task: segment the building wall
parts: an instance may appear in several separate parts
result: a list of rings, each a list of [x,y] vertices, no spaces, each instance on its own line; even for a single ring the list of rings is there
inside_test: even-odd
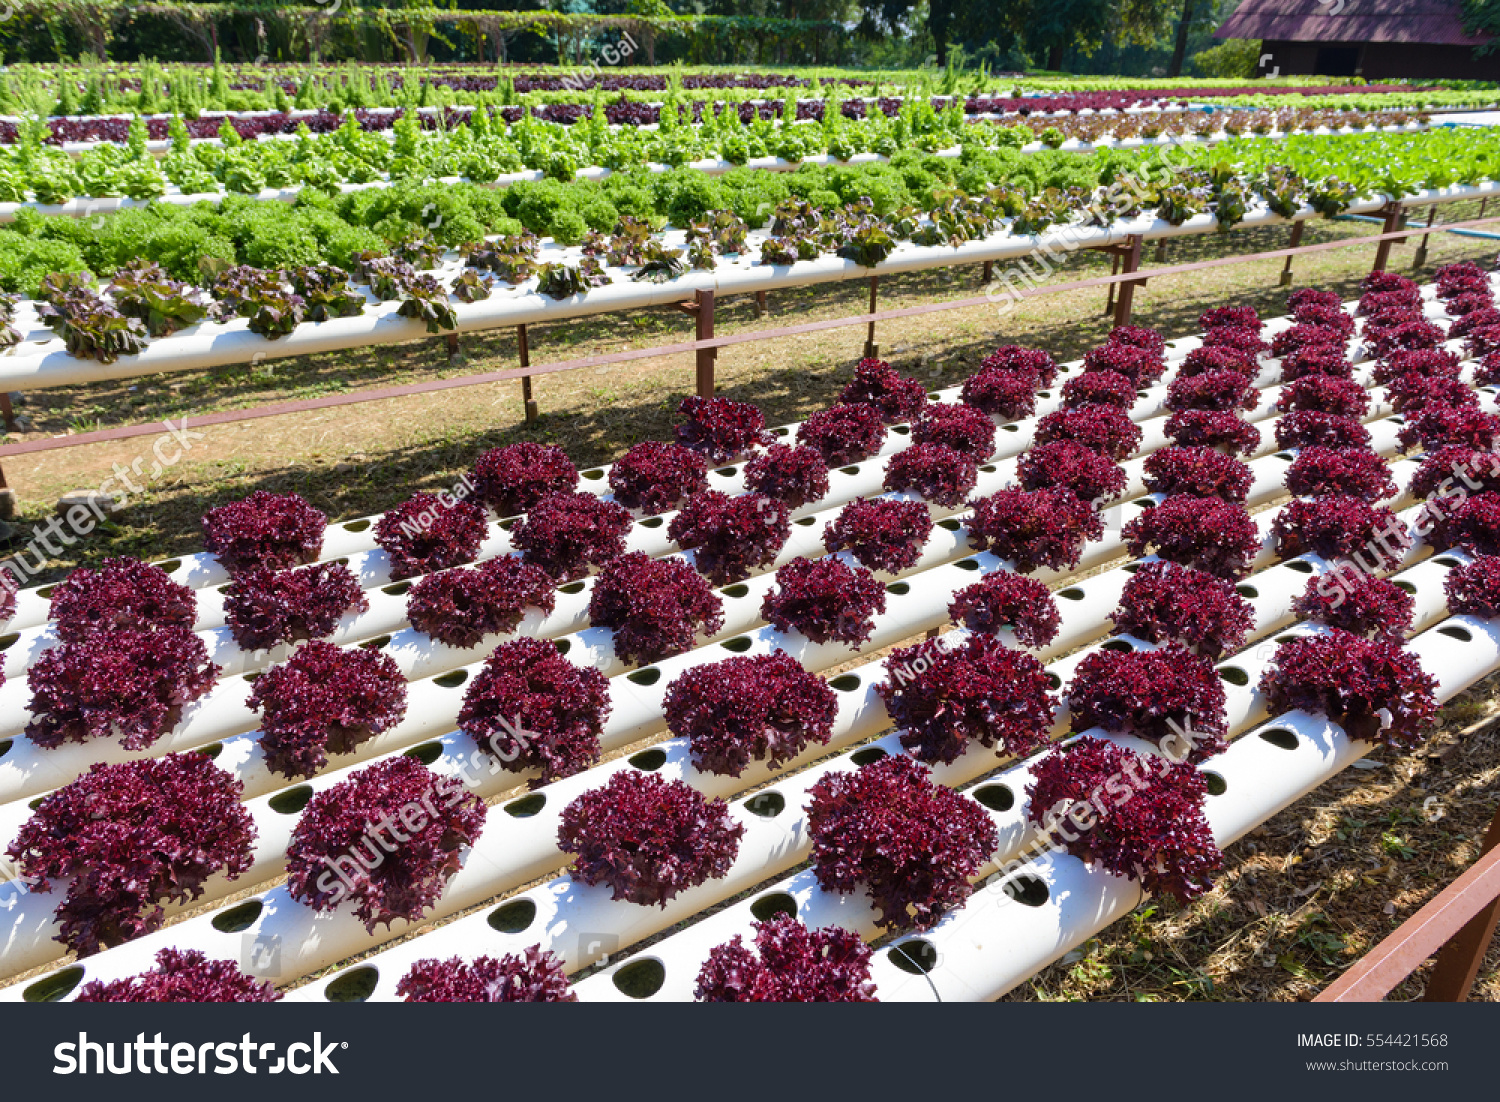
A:
[[[1373,43],[1265,41],[1261,53],[1272,55],[1263,72],[1279,66],[1281,75],[1358,75],[1368,80],[1402,78],[1425,79],[1469,79],[1500,80],[1500,50],[1477,60],[1472,48],[1465,46]]]

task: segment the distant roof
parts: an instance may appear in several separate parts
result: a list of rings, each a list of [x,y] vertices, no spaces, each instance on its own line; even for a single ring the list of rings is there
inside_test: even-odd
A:
[[[1244,0],[1226,22],[1214,33],[1219,38],[1314,42],[1370,42],[1475,46],[1488,40],[1488,35],[1470,36],[1463,32],[1460,0],[1276,0]]]

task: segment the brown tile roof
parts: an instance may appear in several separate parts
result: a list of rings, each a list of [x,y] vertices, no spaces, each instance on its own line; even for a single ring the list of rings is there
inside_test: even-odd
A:
[[[1463,32],[1459,0],[1274,0],[1245,0],[1215,33],[1218,38],[1256,39],[1286,41],[1408,43],[1471,46],[1487,41],[1488,36],[1470,37]],[[1500,55],[1495,64],[1500,74]]]

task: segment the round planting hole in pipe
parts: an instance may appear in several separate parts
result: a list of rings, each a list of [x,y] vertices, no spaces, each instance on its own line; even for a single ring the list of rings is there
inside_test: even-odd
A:
[[[830,687],[841,692],[855,691],[862,685],[862,678],[856,674],[845,674],[833,679],[829,683]]]
[[[933,943],[924,939],[917,938],[894,944],[887,952],[887,957],[895,967],[904,972],[914,975],[927,975],[936,967],[939,954]]]
[[[768,819],[774,818],[785,810],[786,802],[784,797],[779,793],[773,790],[755,794],[747,799],[744,803],[746,809],[759,817]]]
[[[651,516],[638,521],[639,527],[647,529],[655,529],[660,527],[665,523],[664,519],[659,516]]]
[[[985,464],[978,468],[981,473],[990,474],[996,473],[998,469],[994,464]]]
[[[886,585],[886,591],[894,595],[903,596],[910,593],[910,585],[905,582],[899,581]]]
[[[993,811],[1002,812],[1011,810],[1015,803],[1014,791],[1006,784],[991,783],[981,786],[972,793],[974,799],[983,806]]]
[[[1451,625],[1437,629],[1438,634],[1452,638],[1462,642],[1471,642],[1473,638],[1472,633],[1462,626],[1456,625]]]
[[[807,527],[814,525],[817,521],[817,517],[807,516],[796,519],[793,523],[794,523],[800,526]]]
[[[365,531],[371,527],[371,521],[367,518],[361,518],[342,525],[343,530],[354,533]]]
[[[406,594],[410,588],[412,584],[410,580],[404,580],[381,588],[382,593],[393,596],[398,596]]]
[[[946,518],[937,522],[939,526],[949,531],[956,532],[961,531],[962,527],[960,522],[951,518]]]
[[[1035,908],[1045,905],[1050,895],[1047,885],[1040,878],[1030,875],[1020,875],[1004,882],[1000,889],[1011,899],[1024,905]]]
[[[553,641],[555,648],[561,656],[568,654],[571,649],[572,643],[566,639],[555,639]]]
[[[1294,461],[1296,457],[1288,452],[1280,452],[1275,453],[1274,458],[1290,463]]]
[[[469,675],[466,669],[457,669],[433,678],[434,684],[444,688],[456,688],[464,684],[467,680]]]
[[[559,587],[559,591],[570,595],[574,595],[581,592],[585,589],[585,583],[581,581],[574,581]]]
[[[742,635],[726,640],[720,644],[723,648],[735,653],[743,653],[749,651],[753,645],[753,639],[749,636]]]
[[[660,769],[667,762],[667,754],[659,748],[652,748],[633,755],[629,759],[629,763],[637,769],[647,772],[653,772]]]
[[[19,638],[19,633],[12,632],[0,637],[0,651],[8,650]]]
[[[656,667],[646,667],[627,674],[627,681],[644,686],[650,686],[655,684],[661,679],[661,670]]]
[[[877,746],[873,746],[862,749],[851,754],[849,759],[857,766],[864,766],[881,760],[888,756],[885,750]]]
[[[1061,591],[1056,594],[1057,597],[1072,601],[1079,601],[1084,599],[1086,595],[1082,589],[1075,587],[1071,587]]]
[[[737,583],[724,587],[721,591],[724,596],[736,599],[746,597],[749,593],[749,587],[743,584]]]
[[[655,958],[646,958],[625,964],[613,974],[612,981],[617,990],[628,997],[635,999],[648,999],[662,989],[665,979],[665,968],[661,961]]]
[[[1004,431],[1015,433],[1020,431],[1019,426],[1013,423],[1008,423],[999,427]]]
[[[1047,682],[1049,689],[1056,690],[1061,688],[1063,683],[1059,675],[1047,670],[1046,675]]]
[[[38,596],[42,598],[50,598],[55,587],[54,585],[50,585],[39,588],[36,592]]]
[[[534,901],[522,898],[505,903],[491,911],[486,920],[491,928],[503,934],[519,934],[529,928],[535,920],[537,913],[537,907]]]
[[[1209,796],[1216,796],[1223,795],[1227,790],[1227,783],[1220,773],[1204,770],[1204,775]]]
[[[1251,585],[1245,584],[1236,586],[1237,593],[1242,597],[1248,600],[1253,600],[1259,597],[1259,592],[1257,588]]]
[[[839,469],[839,473],[846,475],[853,476],[860,474],[860,468],[856,466],[847,466]]]
[[[173,558],[156,564],[160,569],[169,574],[174,573],[183,566],[183,560],[179,558]]]
[[[579,477],[592,481],[597,481],[605,477],[605,471],[599,467],[581,472]]]
[[[0,758],[2,758],[9,752],[13,745],[13,739],[4,739],[0,741]]]
[[[1101,649],[1119,652],[1132,652],[1136,649],[1127,641],[1122,639],[1113,639],[1101,645]]]
[[[1393,580],[1393,584],[1397,587],[1410,594],[1415,595],[1417,592],[1417,587],[1411,582],[1403,580]]]
[[[404,752],[403,756],[413,758],[425,765],[429,766],[441,756],[443,747],[440,742],[428,742],[409,749]]]
[[[503,805],[503,810],[509,815],[515,818],[527,818],[535,816],[546,806],[547,798],[544,793],[534,793],[517,799]]]
[[[1236,666],[1226,666],[1219,670],[1220,677],[1225,681],[1231,684],[1242,687],[1247,686],[1249,682],[1249,675],[1243,668]]]
[[[968,571],[977,571],[981,569],[978,559],[969,558],[956,561],[953,565],[960,569]]]
[[[1125,572],[1132,574],[1136,573],[1140,569],[1141,564],[1137,562],[1132,562],[1124,565],[1122,568]]]
[[[268,806],[274,811],[280,814],[287,815],[299,814],[306,806],[311,799],[314,793],[310,785],[302,784],[272,796],[268,801]]]
[[[75,989],[85,976],[85,968],[78,966],[73,966],[47,976],[25,988],[22,997],[25,1002],[34,1003],[57,1002],[62,1000]]]
[[[733,466],[726,466],[714,470],[713,473],[718,476],[726,478],[732,477],[738,473],[738,468]]]
[[[1454,568],[1461,565],[1460,561],[1450,556],[1445,555],[1434,558],[1432,561],[1436,564],[1448,568]]]
[[[1299,573],[1308,574],[1313,574],[1315,569],[1312,564],[1302,559],[1294,559],[1284,563],[1288,568]]]
[[[360,648],[368,650],[377,650],[382,649],[390,643],[393,638],[388,634],[384,634],[358,644]]]
[[[910,435],[910,427],[906,425],[897,425],[892,427],[890,431],[897,434],[906,435]]]
[[[790,428],[784,427],[779,427],[772,430],[773,435],[784,437],[790,435]]]
[[[237,933],[247,929],[253,924],[263,911],[263,903],[257,899],[252,899],[218,913],[211,921],[213,927],[223,933]]]
[[[1258,733],[1261,739],[1281,749],[1288,750],[1295,750],[1299,744],[1293,732],[1284,728],[1272,728]]]
[[[366,965],[348,971],[332,980],[324,989],[325,998],[331,1002],[366,1002],[376,989],[379,979],[379,972],[374,966]]]

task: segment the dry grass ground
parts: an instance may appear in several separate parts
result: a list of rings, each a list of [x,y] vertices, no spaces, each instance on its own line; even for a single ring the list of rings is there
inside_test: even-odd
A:
[[[1230,850],[1217,890],[1190,907],[1150,901],[1008,999],[1293,1000],[1309,998],[1470,864],[1500,794],[1500,677],[1448,705],[1441,734],[1413,754],[1379,752],[1286,810]],[[693,379],[690,358],[678,357],[545,377],[536,383],[543,416],[534,426],[522,421],[517,382],[217,427],[135,501],[120,524],[80,545],[51,574],[122,552],[155,559],[199,547],[197,520],[205,508],[261,488],[298,491],[337,520],[389,508],[416,490],[448,485],[486,448],[525,439],[560,443],[581,466],[610,461],[636,441],[667,436]],[[449,364],[441,340],[280,362],[259,369],[167,376],[36,394],[23,410],[46,435],[515,366],[513,333],[465,337],[465,363]],[[1107,333],[1101,293],[1088,290],[1029,300],[999,319],[993,308],[968,309],[881,324],[882,356],[937,387],[957,384],[997,344],[1014,342],[1048,348],[1061,359],[1078,357]],[[797,420],[832,402],[858,360],[864,330],[851,328],[723,349],[717,370],[721,394],[758,403],[773,423]],[[1155,281],[1137,296],[1137,321],[1174,335],[1192,332],[1203,309],[1226,303],[1251,304],[1267,315],[1285,312],[1279,261],[1265,261]],[[150,450],[150,438],[17,457],[6,464],[6,477],[21,496],[21,529],[45,517],[60,492],[98,486],[112,468]],[[532,328],[533,361],[542,362],[684,339],[691,329],[684,316],[665,309]],[[720,304],[720,334],[856,314],[867,307],[862,282],[773,294],[769,318],[757,318],[752,298]],[[882,307],[913,305],[976,294],[976,268],[882,279]],[[1359,246],[1298,259],[1296,285],[1331,287],[1351,298],[1373,250]],[[1284,247],[1287,230],[1267,229],[1174,242],[1167,264]],[[1429,264],[1494,257],[1495,244],[1439,234],[1432,239]],[[1305,244],[1372,233],[1368,225],[1320,222],[1310,225]],[[1492,948],[1474,998],[1500,998],[1500,949]],[[1107,273],[1108,261],[1086,253],[1068,261],[1059,280]],[[1391,997],[1418,996],[1421,973]],[[1395,251],[1394,269],[1410,265],[1409,247]],[[1474,210],[1453,209],[1444,218],[1474,217]]]

